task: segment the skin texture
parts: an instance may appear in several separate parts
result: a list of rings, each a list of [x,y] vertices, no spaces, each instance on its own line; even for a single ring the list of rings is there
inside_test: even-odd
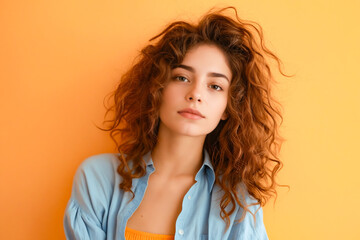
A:
[[[225,110],[227,104],[228,92],[232,74],[227,62],[226,57],[222,51],[217,47],[213,45],[198,45],[188,51],[181,65],[185,65],[191,67],[194,71],[180,67],[172,69],[172,78],[163,91],[163,97],[160,109],[160,114],[161,124],[163,124],[175,134],[197,137],[204,137],[214,129],[221,119],[226,119]],[[185,108],[192,108],[198,110],[205,118],[194,120],[179,115],[177,111]],[[209,75],[209,73],[219,73],[225,76],[226,78],[214,75]]]

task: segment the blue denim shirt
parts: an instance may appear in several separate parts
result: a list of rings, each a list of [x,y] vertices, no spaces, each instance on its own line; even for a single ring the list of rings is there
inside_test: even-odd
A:
[[[134,200],[130,201],[132,196],[130,192],[126,192],[118,188],[122,178],[117,172],[119,161],[116,154],[110,153],[95,155],[84,160],[77,170],[74,179],[71,197],[67,205],[64,217],[64,226],[66,238],[79,240],[92,239],[125,240],[125,229],[127,221],[139,206],[146,190],[149,177],[155,170],[151,156],[151,151],[144,156],[146,164],[146,175],[140,178],[134,178],[132,189],[135,194]],[[243,221],[239,223],[234,222],[242,216],[243,208],[236,206],[235,211],[230,217],[230,227],[224,232],[226,224],[220,216],[220,200],[222,195],[220,187],[215,182],[215,174],[208,153],[204,150],[204,161],[195,178],[196,182],[188,191],[183,198],[181,213],[177,216],[176,225],[175,240],[194,240],[201,239],[220,240],[224,239],[259,240],[268,239],[262,217],[262,208],[258,205],[251,206],[250,211],[256,215],[256,222],[251,214],[247,212]],[[246,203],[256,203],[256,201],[248,195]]]

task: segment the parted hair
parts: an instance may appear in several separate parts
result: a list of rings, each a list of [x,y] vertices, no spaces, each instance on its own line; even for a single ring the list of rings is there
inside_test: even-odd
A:
[[[198,44],[211,44],[220,48],[226,55],[232,74],[226,111],[228,118],[220,121],[216,128],[206,136],[204,147],[208,152],[215,172],[215,183],[221,187],[223,193],[220,203],[220,215],[229,227],[229,216],[235,211],[236,203],[245,210],[239,222],[245,217],[246,211],[255,216],[249,209],[249,205],[242,201],[248,193],[262,206],[273,196],[277,196],[277,185],[276,176],[283,164],[279,157],[280,146],[283,140],[278,131],[282,121],[281,106],[273,97],[271,89],[275,81],[269,61],[274,61],[279,72],[285,76],[281,69],[281,60],[265,46],[262,27],[254,22],[240,19],[234,6],[218,10],[212,9],[200,18],[196,23],[177,21],[168,24],[163,31],[149,40],[149,44],[142,49],[131,68],[123,75],[117,87],[109,96],[113,103],[106,109],[105,120],[109,113],[113,113],[111,118],[103,121],[108,127],[100,129],[109,132],[117,147],[120,163],[117,171],[123,179],[119,187],[125,191],[130,191],[134,195],[131,189],[133,178],[139,178],[145,175],[146,167],[143,155],[152,150],[156,145],[159,125],[159,109],[162,97],[162,91],[170,79],[171,69],[182,62],[187,51]],[[227,13],[229,9],[235,10],[233,16]]]

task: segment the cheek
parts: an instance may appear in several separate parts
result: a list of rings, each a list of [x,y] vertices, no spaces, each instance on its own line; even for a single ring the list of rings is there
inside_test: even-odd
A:
[[[163,89],[162,98],[162,103],[166,104],[173,103],[177,100],[181,98],[182,92],[181,88],[177,87],[173,84],[170,84]]]
[[[175,90],[177,89],[170,85],[167,86],[167,87],[163,89],[162,95],[161,104],[160,110],[167,111],[174,108],[177,105],[176,100],[178,99],[177,95],[179,95],[179,91]]]
[[[163,100],[171,99],[172,94],[175,92],[174,89],[175,88],[170,85],[172,84],[170,84],[164,88],[163,91],[163,97],[162,95]]]
[[[224,98],[220,98],[215,100],[213,105],[215,110],[216,108],[217,110],[218,116],[220,116],[220,118],[226,109],[227,105],[227,98],[223,97]]]

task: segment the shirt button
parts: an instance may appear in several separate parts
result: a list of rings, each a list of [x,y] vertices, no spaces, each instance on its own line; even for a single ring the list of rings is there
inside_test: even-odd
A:
[[[189,194],[187,198],[190,200],[191,200],[191,196]]]
[[[185,234],[184,233],[184,232],[181,228],[179,231],[180,236],[181,235]]]

